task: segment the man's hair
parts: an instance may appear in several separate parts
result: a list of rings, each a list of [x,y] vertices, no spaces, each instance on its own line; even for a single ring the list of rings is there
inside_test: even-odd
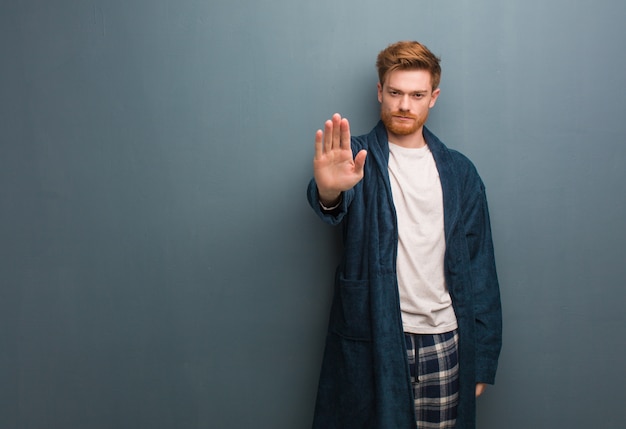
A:
[[[393,71],[398,70],[425,70],[429,72],[431,76],[432,89],[435,90],[439,86],[441,75],[440,59],[433,54],[427,47],[416,41],[400,41],[389,46],[379,53],[376,63],[380,84],[383,85],[388,74]]]

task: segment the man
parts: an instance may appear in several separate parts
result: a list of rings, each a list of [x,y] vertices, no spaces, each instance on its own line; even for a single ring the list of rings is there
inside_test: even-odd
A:
[[[438,58],[419,42],[399,42],[386,48],[378,56],[378,97],[381,107],[381,121],[368,135],[351,138],[348,120],[335,113],[315,135],[314,178],[308,187],[308,198],[312,207],[326,223],[343,226],[344,253],[336,274],[335,288],[313,426],[322,429],[344,429],[475,428],[475,399],[494,381],[501,344],[501,306],[484,185],[471,162],[461,154],[448,148],[423,125],[439,95],[440,67]]]

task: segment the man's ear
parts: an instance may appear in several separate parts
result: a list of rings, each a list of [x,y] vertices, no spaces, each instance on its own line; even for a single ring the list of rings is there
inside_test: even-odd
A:
[[[435,104],[440,93],[440,88],[438,88],[433,91],[429,107],[430,108],[434,107]]]
[[[379,103],[382,103],[382,86],[379,81],[377,84],[378,98]]]

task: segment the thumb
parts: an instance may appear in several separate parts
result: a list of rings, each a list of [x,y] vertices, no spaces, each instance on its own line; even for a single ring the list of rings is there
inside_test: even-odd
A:
[[[358,173],[362,173],[364,168],[367,152],[366,150],[360,150],[355,157],[354,161],[355,165],[355,169]]]

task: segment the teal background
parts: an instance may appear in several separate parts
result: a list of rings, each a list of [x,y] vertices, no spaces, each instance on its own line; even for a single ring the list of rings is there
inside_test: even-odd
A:
[[[428,125],[448,146],[461,150],[475,162],[487,186],[504,307],[504,345],[497,382],[479,401],[478,426],[482,429],[625,428],[626,338],[626,218],[625,23],[626,3],[619,0],[577,1],[390,1],[111,0],[3,0],[0,11],[0,428],[134,428],[297,429],[310,427],[334,273],[340,249],[337,231],[321,223],[306,205],[305,188],[310,176],[315,130],[337,110],[350,119],[354,135],[367,132],[377,120],[375,56],[387,44],[403,39],[421,40],[443,59],[442,92]]]

